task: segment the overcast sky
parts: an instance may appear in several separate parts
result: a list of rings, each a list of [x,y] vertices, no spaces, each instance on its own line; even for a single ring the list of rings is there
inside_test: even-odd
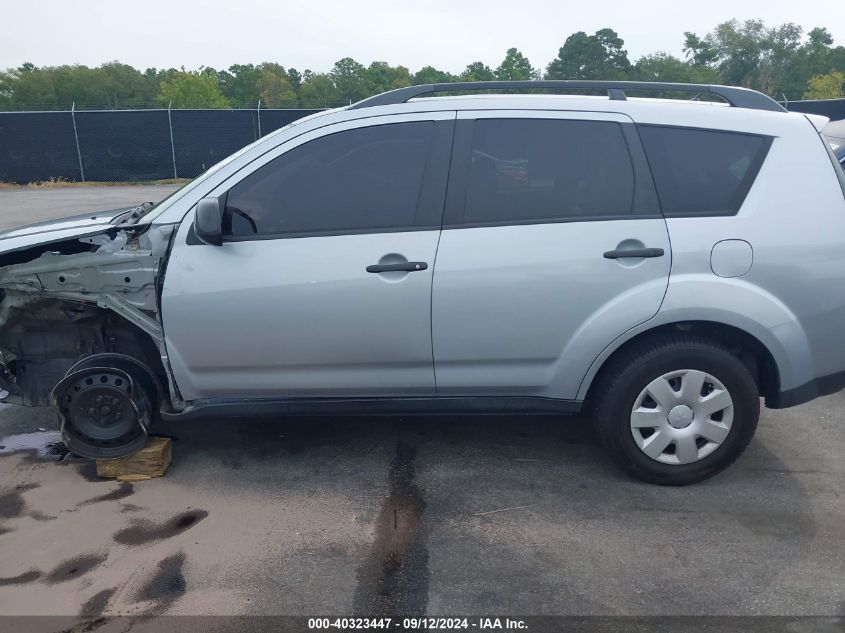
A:
[[[838,44],[845,44],[845,3],[833,0],[588,0],[580,2],[557,0],[206,0],[202,2],[149,0],[32,0],[2,2],[3,29],[0,38],[0,68],[14,67],[28,61],[40,66],[74,63],[93,65],[116,59],[142,69],[149,67],[226,68],[232,64],[272,61],[301,70],[327,71],[341,57],[349,56],[366,65],[377,59],[406,66],[413,72],[426,64],[457,73],[475,59],[496,67],[510,46],[520,49],[535,67],[545,67],[570,33],[581,30],[591,33],[602,27],[613,27],[623,38],[632,62],[641,55],[661,50],[680,56],[684,30],[704,34],[726,19],[762,18],[769,26],[794,21],[806,29],[826,25]]]

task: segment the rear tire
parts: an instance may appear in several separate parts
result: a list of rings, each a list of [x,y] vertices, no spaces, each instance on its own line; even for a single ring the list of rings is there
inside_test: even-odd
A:
[[[636,478],[659,485],[686,485],[704,480],[720,472],[739,457],[753,437],[759,419],[760,405],[757,386],[747,367],[723,345],[706,338],[679,333],[644,341],[624,351],[604,368],[593,389],[595,421],[602,442],[621,466]]]

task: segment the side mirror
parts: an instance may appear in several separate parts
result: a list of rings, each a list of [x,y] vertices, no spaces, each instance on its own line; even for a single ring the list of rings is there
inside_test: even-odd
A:
[[[197,236],[200,240],[208,244],[218,246],[222,245],[222,216],[221,201],[217,198],[203,198],[197,203],[195,213],[194,229]]]

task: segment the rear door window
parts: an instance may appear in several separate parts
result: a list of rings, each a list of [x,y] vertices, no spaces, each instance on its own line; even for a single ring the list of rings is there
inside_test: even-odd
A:
[[[699,129],[648,125],[639,125],[639,131],[653,175],[663,212],[668,217],[707,215],[733,215],[739,210],[759,171],[771,143],[771,137],[751,134]]]
[[[478,119],[473,126],[467,189],[461,224],[469,226],[555,222],[602,217],[625,216],[631,215],[634,191],[634,173],[631,158],[620,125],[614,122],[547,119]]]

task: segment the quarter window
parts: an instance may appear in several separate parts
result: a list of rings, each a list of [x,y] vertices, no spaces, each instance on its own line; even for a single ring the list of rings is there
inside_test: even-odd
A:
[[[248,175],[228,192],[223,222],[224,235],[241,237],[274,235],[282,237],[309,234],[332,234],[348,232],[375,232],[414,227],[417,223],[417,209],[434,123],[425,121],[382,125],[339,132],[316,139],[294,148]]]
[[[690,215],[731,215],[738,211],[754,181],[771,143],[770,137],[742,133],[646,125],[640,125],[639,130],[652,172],[663,212],[668,217]]]
[[[631,213],[634,189],[634,174],[630,156],[620,125],[612,122],[538,119],[480,119],[474,123],[471,151],[471,161],[463,220],[464,224],[532,223],[553,222],[600,216],[625,216]]]

